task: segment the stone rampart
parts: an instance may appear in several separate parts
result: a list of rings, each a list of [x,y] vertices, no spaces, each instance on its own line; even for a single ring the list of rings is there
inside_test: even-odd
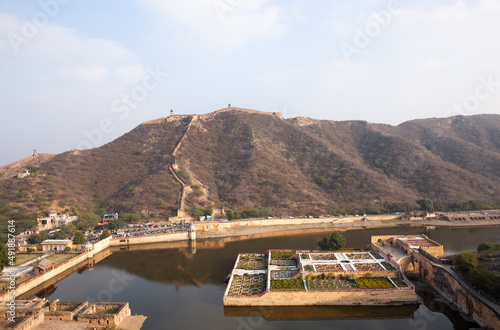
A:
[[[85,252],[81,254],[62,263],[57,266],[52,270],[42,275],[36,276],[25,282],[21,284],[16,287],[15,292],[16,297],[42,284],[47,281],[53,277],[58,275],[71,268],[87,260],[89,252]],[[0,301],[4,301],[9,299],[9,292],[5,292],[0,295]]]

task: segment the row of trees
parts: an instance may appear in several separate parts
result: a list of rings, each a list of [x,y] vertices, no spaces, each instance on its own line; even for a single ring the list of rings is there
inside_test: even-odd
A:
[[[500,243],[485,242],[480,244],[479,243],[477,250],[478,252],[487,251],[500,251]]]
[[[439,203],[434,203],[432,199],[422,198],[416,201],[420,207],[422,211],[428,212],[432,212],[437,211],[444,212],[469,211],[484,210],[495,209],[500,208],[500,202],[488,204],[473,200],[466,202],[456,202],[446,205]]]

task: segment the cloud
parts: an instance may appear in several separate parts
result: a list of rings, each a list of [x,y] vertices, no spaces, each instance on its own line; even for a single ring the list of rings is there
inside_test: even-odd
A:
[[[124,82],[128,84],[135,84],[140,82],[147,73],[143,65],[138,63],[133,64],[124,66],[121,67],[116,70],[116,75],[119,80]]]
[[[76,67],[69,69],[61,69],[54,77],[73,80],[75,79],[80,80],[97,81],[101,81],[109,77],[109,73],[108,68],[98,65],[93,65],[89,66],[82,66]]]
[[[180,0],[165,1],[161,0],[139,0],[140,4],[158,14],[169,23],[174,23],[181,28],[181,34],[190,39],[209,45],[213,45],[231,48],[241,46],[250,41],[264,39],[271,39],[284,33],[288,21],[298,16],[295,8],[290,9],[273,4],[266,0],[243,1],[227,0],[194,0],[190,1]]]
[[[47,60],[63,62],[93,62],[102,63],[130,59],[134,55],[129,51],[118,43],[107,39],[97,38],[88,38],[80,36],[76,30],[48,23],[46,25],[36,28],[35,32],[27,34],[27,27],[33,22],[21,20],[12,15],[0,13],[0,34],[7,37],[0,39],[0,53],[23,58],[36,58],[39,60]]]
[[[353,8],[345,8],[345,12],[337,11],[329,17],[335,21],[338,31],[332,30],[332,43],[336,44],[337,50],[332,54],[333,60],[318,74],[316,92],[312,98],[316,108],[330,108],[336,110],[326,118],[358,118],[376,122],[381,121],[396,124],[409,119],[431,117],[438,117],[450,115],[448,110],[458,100],[462,100],[477,86],[479,77],[486,77],[492,74],[495,81],[500,81],[500,68],[498,64],[498,53],[499,43],[496,36],[500,34],[500,2],[493,0],[479,0],[475,2],[467,2],[459,0],[445,5],[434,5],[430,6],[402,1],[400,11],[392,17],[390,24],[382,28],[379,34],[370,38],[369,44],[351,57],[351,61],[343,60],[343,55],[338,47],[342,42],[353,43],[354,29],[363,30],[370,17],[371,9],[364,13],[358,12],[346,20],[340,19]],[[478,106],[475,113],[500,113],[496,101],[500,98],[500,89],[492,97]],[[380,2],[380,7],[372,12],[385,9],[385,4]],[[345,31],[350,28],[351,32],[347,38]]]

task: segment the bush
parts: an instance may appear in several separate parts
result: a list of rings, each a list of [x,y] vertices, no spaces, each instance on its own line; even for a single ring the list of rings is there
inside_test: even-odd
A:
[[[381,288],[387,288],[394,287],[394,286],[387,278],[379,277],[365,277],[367,278],[362,278],[354,279],[354,280],[356,284],[359,288],[366,288],[370,289]]]
[[[272,251],[271,254],[271,258],[274,259],[282,259],[280,260],[288,259],[295,254],[295,251]]]
[[[204,192],[201,190],[194,190],[193,193],[196,197],[200,197],[204,195]]]
[[[300,279],[282,279],[280,280],[271,280],[271,290],[305,290],[305,288],[302,280]]]

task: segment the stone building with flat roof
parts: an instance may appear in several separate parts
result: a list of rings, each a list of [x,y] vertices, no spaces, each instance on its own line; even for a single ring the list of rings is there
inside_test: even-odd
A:
[[[48,272],[49,271],[53,270],[55,266],[53,261],[47,259],[43,259],[35,266],[33,270],[34,270],[35,276],[40,275],[42,275]]]
[[[47,252],[60,252],[64,251],[65,248],[68,247],[72,248],[72,241],[70,240],[63,240],[50,239],[46,240],[41,243],[42,247],[42,251]]]

